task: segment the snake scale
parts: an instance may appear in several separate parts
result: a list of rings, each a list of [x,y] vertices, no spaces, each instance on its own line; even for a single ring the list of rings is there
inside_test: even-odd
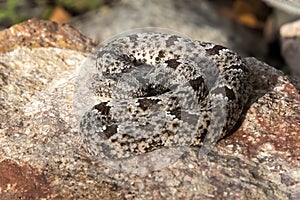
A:
[[[88,87],[99,100],[90,110],[86,111],[80,122],[80,133],[89,152],[94,155],[108,159],[124,159],[154,151],[158,149],[179,146],[197,147],[213,145],[231,131],[238,121],[251,92],[248,81],[249,77],[249,70],[237,54],[222,46],[193,40],[172,33],[156,32],[139,32],[137,33],[130,33],[110,40],[99,47],[96,58],[96,72],[89,82]]]

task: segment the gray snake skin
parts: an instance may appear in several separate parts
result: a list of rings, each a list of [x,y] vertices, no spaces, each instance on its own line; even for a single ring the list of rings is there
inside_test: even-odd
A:
[[[249,76],[249,71],[237,54],[222,46],[193,40],[183,37],[168,33],[153,32],[130,33],[113,39],[101,45],[97,53],[95,66],[97,73],[89,81],[88,87],[99,100],[90,110],[86,111],[80,122],[80,132],[84,143],[91,154],[98,157],[108,159],[125,159],[155,151],[162,148],[177,147],[209,147],[232,131],[240,116],[249,97],[251,89],[248,82]]]

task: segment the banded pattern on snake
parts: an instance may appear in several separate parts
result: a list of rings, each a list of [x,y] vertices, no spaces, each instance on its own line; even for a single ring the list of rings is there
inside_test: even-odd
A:
[[[161,148],[165,148],[177,146],[188,146],[197,147],[213,145],[232,130],[239,118],[250,95],[249,76],[249,71],[241,59],[237,54],[222,46],[193,40],[173,34],[157,32],[142,32],[138,33],[132,33],[115,38],[101,45],[98,49],[95,68],[97,72],[89,81],[88,87],[100,101],[84,114],[80,122],[80,132],[87,148],[91,154],[108,159],[122,159],[151,152]]]

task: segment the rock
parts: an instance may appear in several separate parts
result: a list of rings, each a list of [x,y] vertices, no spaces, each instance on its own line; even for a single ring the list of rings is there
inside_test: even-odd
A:
[[[300,15],[300,2],[297,0],[263,0],[267,3],[272,6],[283,10],[287,12],[295,14]]]
[[[218,13],[218,9],[215,8],[211,1],[205,0],[200,1],[186,0],[154,0],[150,1],[146,0],[134,1],[136,0],[122,0],[111,8],[101,8],[98,12],[93,11],[84,16],[80,16],[72,21],[72,25],[90,37],[98,40],[103,41],[127,30],[138,28],[155,27],[167,29],[183,34],[196,40],[211,42],[225,46],[234,50],[241,54],[262,55],[266,49],[266,44],[261,37],[256,31],[251,31],[228,20]]]
[[[41,174],[36,170],[32,169],[30,166],[21,164],[15,163],[10,160],[4,160],[0,162],[0,173],[1,177],[0,182],[0,186],[1,190],[0,195],[0,199],[39,199],[46,198],[49,194],[49,185],[46,180],[45,176]]]
[[[272,43],[276,42],[280,40],[281,44],[280,48],[282,57],[283,57],[288,67],[285,65],[276,67],[285,70],[283,71],[288,71],[291,75],[299,78],[299,69],[298,64],[297,57],[299,50],[299,42],[297,42],[297,36],[293,38],[297,29],[296,27],[297,22],[295,21],[299,20],[300,10],[300,2],[295,0],[288,0],[290,1],[282,0],[264,0],[274,8],[273,14],[269,16],[267,23],[264,30],[264,35],[267,42]],[[276,56],[272,59],[280,59],[280,55]],[[279,64],[274,63],[275,66]]]
[[[14,49],[19,46],[25,46],[34,48],[39,47],[62,47],[70,49],[86,51],[87,52],[91,51],[94,46],[98,44],[98,41],[93,40],[83,35],[79,32],[74,29],[69,25],[65,24],[60,24],[53,22],[46,21],[42,21],[35,19],[31,19],[26,22],[15,25],[11,28],[1,31],[0,38],[1,43],[0,46],[0,52],[5,52],[10,51]]]
[[[280,29],[281,45],[281,52],[287,64],[290,66],[291,70],[291,74],[300,78],[300,56],[299,58],[300,52],[300,20],[293,22],[284,24]]]
[[[253,78],[252,82],[254,89],[252,98],[236,131],[219,142],[212,151],[205,155],[198,153],[198,149],[191,148],[173,164],[165,168],[142,175],[124,172],[106,167],[104,163],[88,153],[83,146],[83,142],[78,133],[78,120],[73,114],[73,103],[74,81],[76,77],[76,69],[88,54],[84,49],[94,49],[93,45],[89,44],[86,48],[76,49],[58,45],[48,47],[42,44],[37,47],[25,44],[20,46],[15,46],[8,51],[2,52],[0,58],[1,77],[0,82],[0,177],[6,177],[6,181],[0,182],[0,197],[22,197],[29,199],[39,198],[56,199],[181,199],[300,199],[300,106],[299,81],[292,80],[281,72],[272,67],[253,58],[244,58],[250,68]],[[25,174],[21,177],[16,173],[10,175],[3,165],[11,166],[11,172],[20,170]],[[31,20],[23,25],[27,31],[38,31],[31,28]],[[25,187],[21,181],[25,177],[30,177],[29,185]],[[56,37],[55,31],[52,36],[44,35],[42,41],[46,41],[50,38]],[[82,41],[82,35],[75,35],[74,41]],[[37,186],[33,191],[31,184]],[[78,46],[76,42],[70,46]]]

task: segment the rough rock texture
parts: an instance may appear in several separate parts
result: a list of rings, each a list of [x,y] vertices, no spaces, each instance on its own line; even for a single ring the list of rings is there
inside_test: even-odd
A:
[[[18,164],[10,160],[3,160],[0,164],[0,176],[1,174],[0,185],[1,190],[0,193],[0,199],[38,199],[47,197],[49,193],[49,184],[46,180],[46,177],[36,170],[25,164]]]
[[[16,25],[11,28],[1,31],[0,36],[0,52],[5,52],[10,51],[19,46],[25,46],[34,48],[41,47],[61,47],[88,52],[92,50],[91,46],[94,46],[98,44],[98,42],[86,37],[79,32],[74,29],[69,25],[65,24],[51,23],[45,21],[41,21],[36,19],[32,19],[28,21],[30,23],[21,23]]]
[[[300,78],[300,56],[299,58],[300,52],[300,20],[297,21],[285,24],[280,28],[281,44],[281,51],[284,58],[290,67],[292,72],[290,72],[299,78]]]
[[[213,151],[206,155],[198,154],[196,149],[191,149],[171,165],[160,170],[145,174],[132,174],[108,168],[100,161],[89,155],[82,145],[82,141],[78,134],[78,119],[74,118],[72,97],[74,89],[74,80],[76,76],[76,68],[88,54],[78,50],[61,48],[65,46],[45,47],[41,45],[37,48],[27,45],[16,47],[0,55],[0,176],[6,179],[0,182],[0,199],[15,199],[15,197],[26,199],[178,199],[300,199],[300,105],[299,82],[290,80],[279,71],[253,58],[246,58],[245,61],[251,68],[254,90],[252,98],[237,130],[231,135],[219,142]],[[43,41],[54,37],[55,33],[51,36],[43,35]],[[30,21],[22,25],[31,27]],[[94,45],[86,44],[88,48],[92,49]],[[80,42],[82,35],[75,36]],[[24,185],[24,179],[28,181],[29,185]],[[75,42],[74,46],[80,45]]]

